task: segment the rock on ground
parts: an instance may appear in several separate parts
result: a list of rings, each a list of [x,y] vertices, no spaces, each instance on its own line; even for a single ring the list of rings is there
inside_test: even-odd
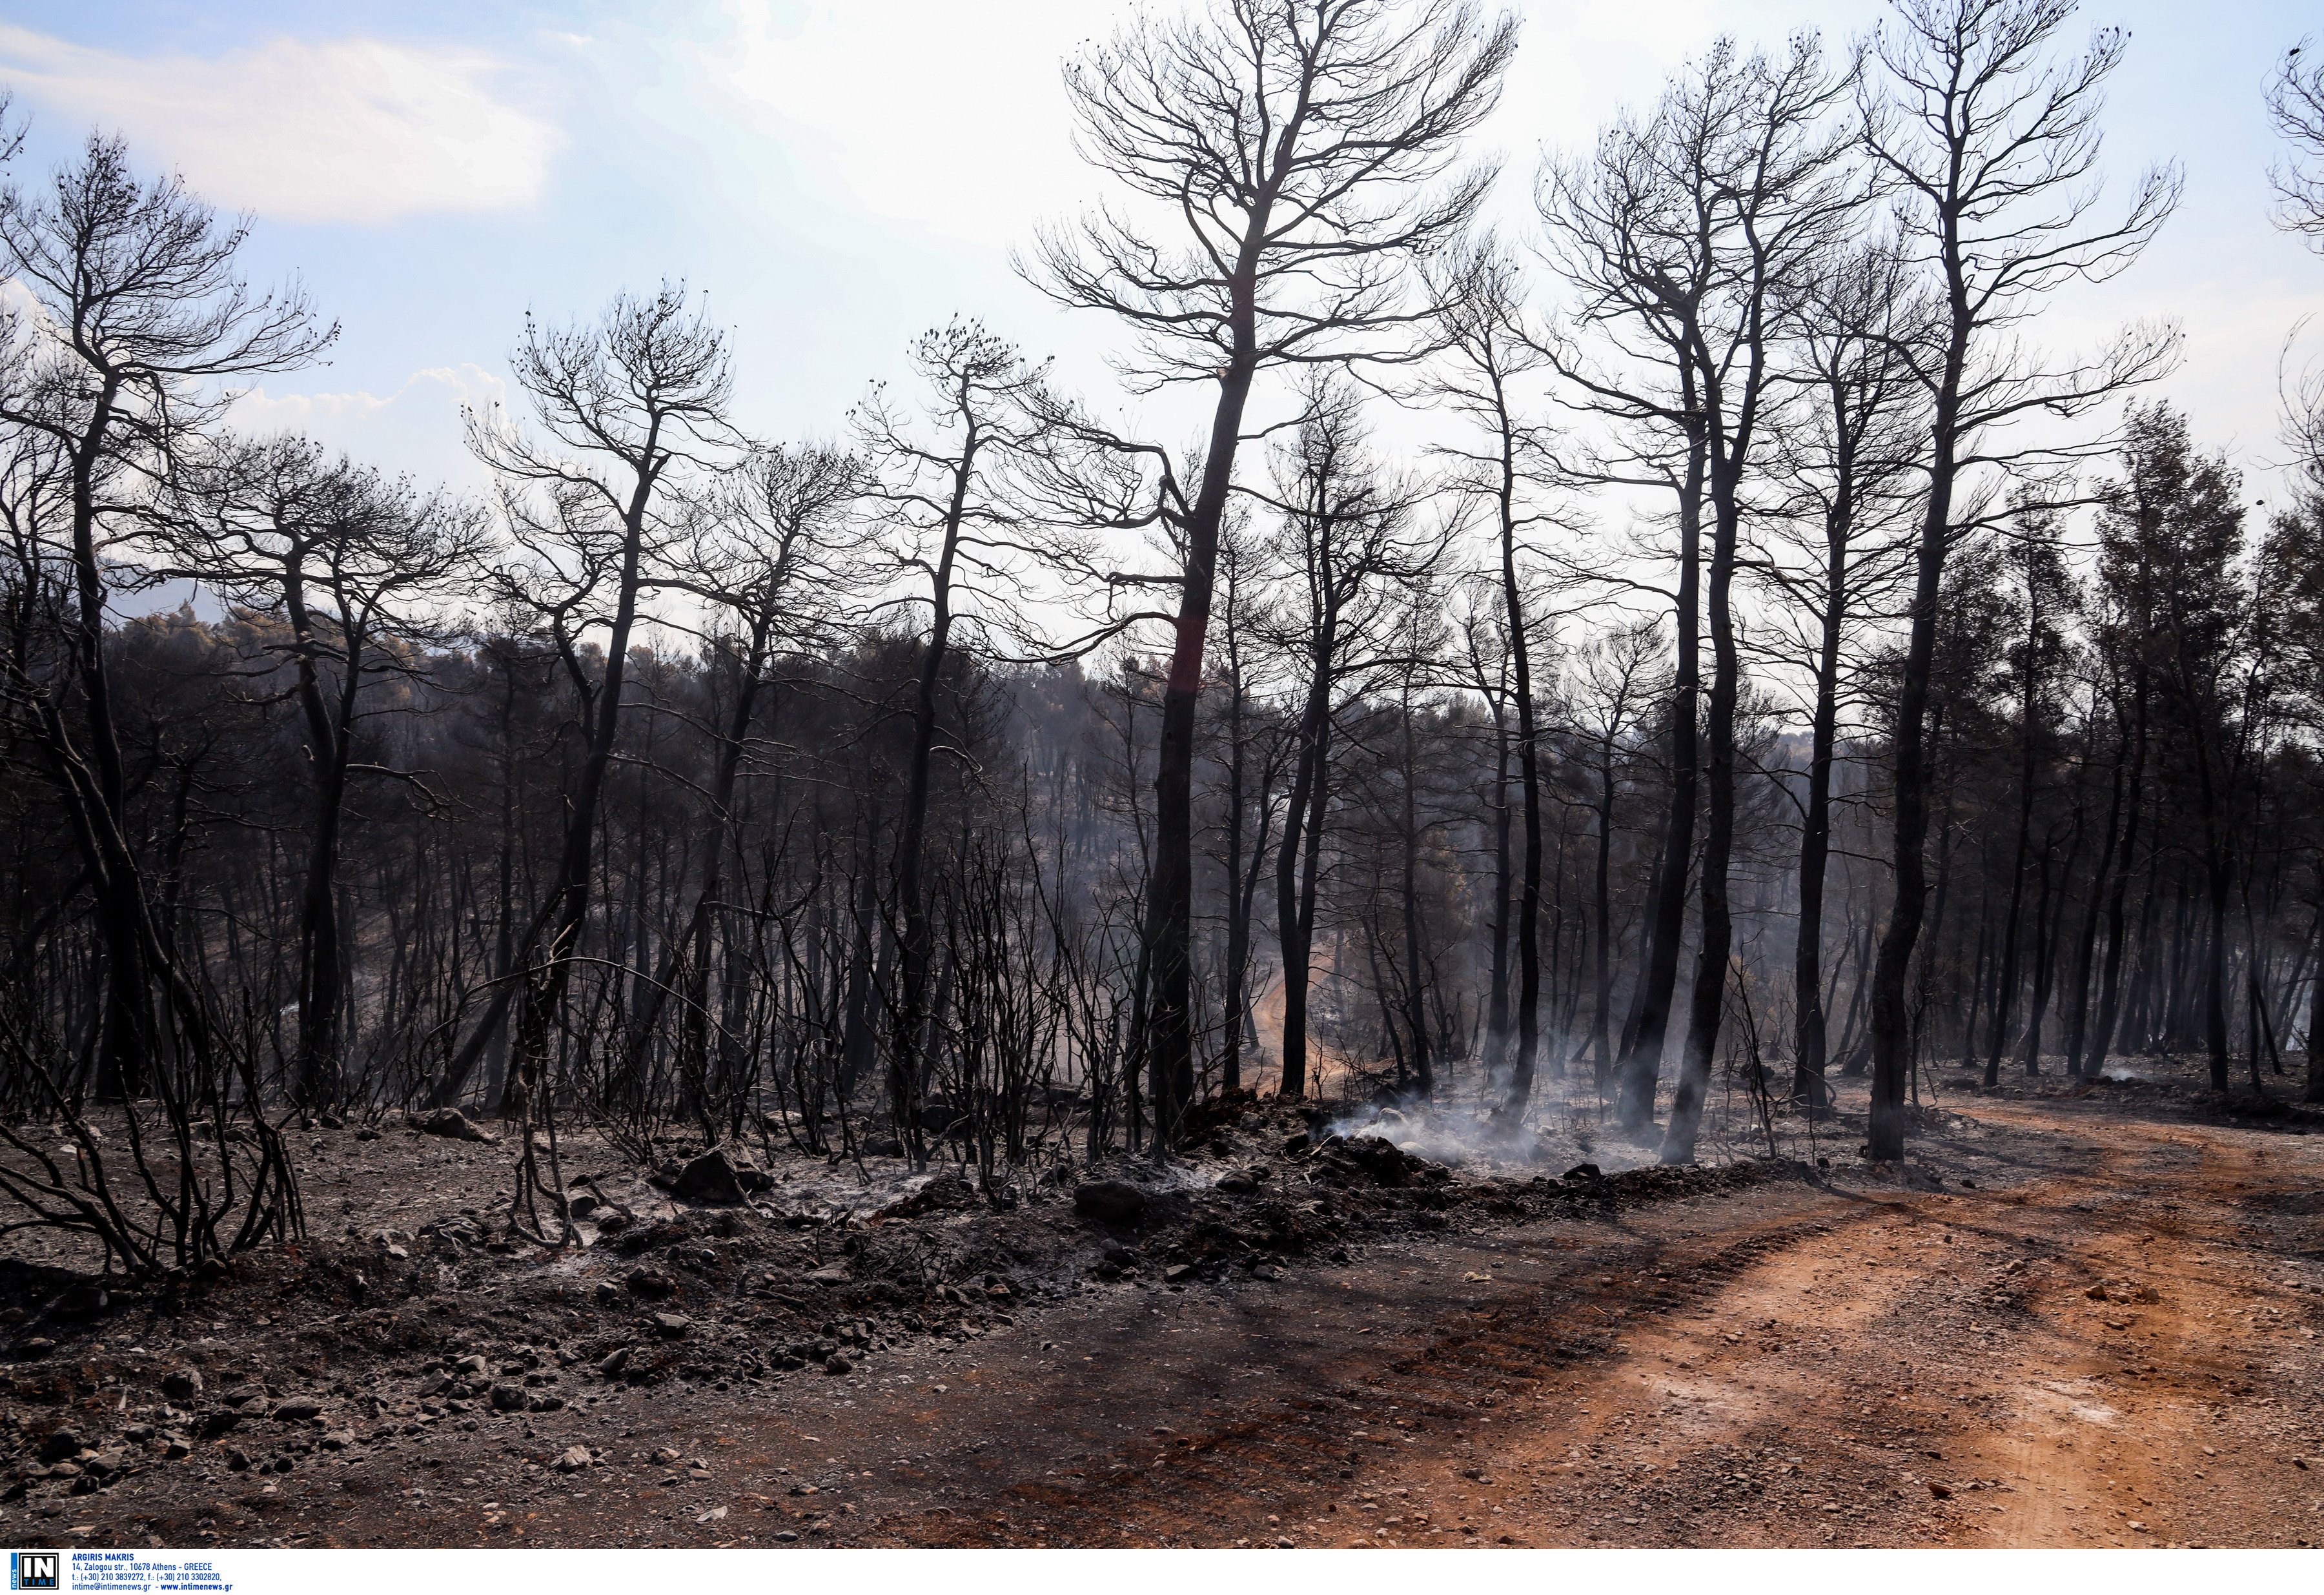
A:
[[[411,1127],[420,1133],[490,1145],[497,1145],[499,1138],[484,1130],[457,1110],[447,1107],[413,1116],[410,1120]]]
[[[1144,1214],[1147,1203],[1146,1192],[1135,1185],[1117,1179],[1082,1183],[1074,1190],[1074,1207],[1077,1213],[1106,1223],[1123,1224],[1134,1222]]]

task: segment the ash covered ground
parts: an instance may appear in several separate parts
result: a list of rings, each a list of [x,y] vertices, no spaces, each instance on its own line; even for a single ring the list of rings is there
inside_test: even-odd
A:
[[[0,1269],[0,1316],[9,1363],[0,1394],[0,1443],[11,1450],[0,1520],[21,1543],[168,1544],[467,1543],[472,1527],[354,1530],[365,1501],[453,1501],[517,1534],[509,1500],[576,1495],[615,1474],[650,1489],[683,1489],[711,1477],[708,1446],[688,1442],[763,1413],[854,1403],[849,1391],[927,1385],[936,1359],[1028,1341],[1063,1314],[1201,1295],[1266,1319],[1270,1297],[1319,1274],[1360,1278],[1393,1257],[1462,1249],[1665,1203],[1784,1203],[1793,1192],[1997,1186],[2056,1168],[2049,1138],[1929,1109],[1911,1169],[1861,1165],[1859,1119],[1751,1124],[1702,1165],[1668,1169],[1561,1108],[1515,1137],[1457,1098],[1435,1110],[1235,1102],[1205,1108],[1190,1156],[1165,1166],[1123,1157],[985,1179],[973,1168],[746,1155],[673,1139],[644,1167],[588,1134],[566,1138],[559,1159],[579,1243],[549,1251],[518,1238],[504,1221],[514,1149],[389,1122],[298,1131],[309,1240],[248,1257],[221,1277],[134,1285],[99,1276],[65,1238],[27,1231]],[[810,1504],[772,1536],[847,1532]],[[2073,1083],[2080,1093],[2177,1090],[2148,1083]],[[652,1537],[655,1523],[603,1533],[603,1544]]]

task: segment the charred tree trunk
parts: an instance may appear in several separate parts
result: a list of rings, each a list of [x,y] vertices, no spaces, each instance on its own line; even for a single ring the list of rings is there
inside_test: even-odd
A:
[[[2098,930],[2104,911],[2105,892],[2110,887],[2121,827],[2126,739],[2118,744],[2110,774],[2108,807],[2102,834],[2100,852],[2090,880],[2089,899],[2076,942],[2066,1013],[2064,1043],[2069,1075],[2080,1076],[2088,1072],[2084,1052],[2089,1027],[2090,986]]]
[[[1329,632],[1319,627],[1311,663],[1312,676],[1300,716],[1299,746],[1277,862],[1277,932],[1284,993],[1282,1096],[1294,1099],[1308,1094],[1307,1016],[1314,910],[1322,859],[1322,833],[1328,799],[1332,722],[1329,700]]]
[[[1700,944],[1683,1058],[1660,1158],[1666,1163],[1692,1163],[1702,1108],[1710,1088],[1721,1021],[1732,946],[1730,872],[1736,826],[1735,722],[1739,687],[1739,668],[1730,598],[1742,509],[1739,497],[1748,431],[1729,441],[1729,457],[1721,462],[1713,480],[1713,534],[1706,609],[1713,651],[1713,671],[1706,727],[1708,744],[1708,820],[1702,867]]]
[[[1680,580],[1675,603],[1675,668],[1669,731],[1671,793],[1656,884],[1646,930],[1647,952],[1638,998],[1623,1043],[1617,1119],[1621,1131],[1641,1137],[1653,1128],[1659,1070],[1682,948],[1695,828],[1699,766],[1701,522],[1705,469],[1705,447],[1699,438],[1691,443],[1679,497]]]
[[[2147,695],[2143,674],[2135,679],[2122,834],[2116,872],[2107,899],[2106,916],[2107,944],[2101,973],[2098,1008],[2083,1065],[2084,1073],[2094,1076],[2102,1073],[2106,1058],[2116,1046],[2122,980],[2127,941],[2126,900],[2135,868],[2136,846],[2144,802],[2144,782],[2147,727]]]
[[[1509,1041],[1510,1016],[1509,963],[1513,875],[1511,846],[1512,811],[1510,777],[1511,750],[1504,705],[1497,696],[1493,703],[1494,770],[1491,787],[1494,899],[1490,924],[1489,975],[1483,1056],[1485,1074],[1489,1083],[1502,1069]]]
[[[1829,583],[1818,657],[1817,694],[1813,713],[1799,867],[1799,913],[1794,957],[1794,1098],[1814,1109],[1827,1104],[1831,1093],[1824,1078],[1827,1061],[1827,1025],[1822,992],[1822,929],[1825,882],[1831,851],[1831,782],[1836,742],[1839,654],[1841,629],[1834,585]]]
[[[1544,853],[1543,840],[1541,744],[1534,691],[1529,623],[1517,562],[1516,440],[1505,400],[1500,408],[1502,429],[1498,489],[1501,597],[1511,651],[1511,687],[1517,727],[1517,762],[1524,821],[1523,864],[1519,879],[1517,933],[1517,982],[1515,1046],[1505,1098],[1494,1114],[1498,1122],[1521,1124],[1529,1107],[1539,1044],[1541,958],[1539,937]]]
[[[1868,1131],[1872,1157],[1878,1161],[1900,1159],[1904,1150],[1906,1081],[1911,1043],[1906,1000],[1912,961],[1919,941],[1926,895],[1924,852],[1929,820],[1930,751],[1926,736],[1932,670],[1957,456],[1960,385],[1967,361],[1969,318],[1965,286],[1955,287],[1954,329],[1946,351],[1944,374],[1933,408],[1931,480],[1915,554],[1915,572],[1895,733],[1895,804],[1892,908],[1874,964],[1870,1008],[1872,1084]]]
[[[1403,761],[1400,843],[1401,892],[1406,971],[1406,1024],[1411,1034],[1412,1064],[1421,1101],[1433,1101],[1435,1083],[1426,1003],[1418,880],[1421,834],[1417,802],[1418,764],[1414,711],[1407,690],[1401,705]]]
[[[1594,1087],[1602,1093],[1613,1076],[1614,1058],[1612,1049],[1612,941],[1610,892],[1612,832],[1617,788],[1610,745],[1601,770],[1596,819],[1595,857],[1592,887],[1593,936],[1592,954],[1593,1010],[1592,1044]]]

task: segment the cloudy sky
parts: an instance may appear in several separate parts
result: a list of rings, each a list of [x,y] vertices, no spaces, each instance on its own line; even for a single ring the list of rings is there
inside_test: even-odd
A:
[[[345,332],[327,366],[268,381],[250,420],[301,427],[397,468],[462,477],[457,406],[503,392],[505,355],[530,309],[555,318],[592,309],[615,290],[683,275],[736,332],[745,423],[768,437],[831,434],[867,380],[896,374],[906,339],[956,310],[975,314],[1098,390],[1110,327],[1056,313],[1011,274],[1008,255],[1041,218],[1073,212],[1102,191],[1070,150],[1058,63],[1130,7],[1098,0],[972,5],[890,0],[554,0],[550,3],[332,0],[14,0],[0,28],[0,77],[34,117],[30,167],[54,165],[93,127],[123,133],[145,170],[172,167],[220,207],[254,212],[253,276],[298,275]],[[2292,0],[2236,0],[2225,5],[2091,0],[2076,30],[2118,23],[2134,36],[2110,96],[2107,168],[2119,194],[2147,162],[2177,158],[2187,169],[2188,201],[2143,264],[2061,308],[2043,337],[2085,342],[2126,316],[2177,315],[2190,334],[2189,362],[2169,388],[2206,438],[2263,466],[2273,442],[2277,349],[2296,320],[2324,305],[2324,261],[2269,227],[2264,170],[2274,153],[2260,98],[2269,69],[2315,14]],[[1488,143],[1506,156],[1513,215],[1540,150],[1581,144],[1622,102],[1649,99],[1663,74],[1721,32],[1767,42],[1806,24],[1840,41],[1872,24],[1882,7],[1868,0],[1521,0],[1525,43]]]

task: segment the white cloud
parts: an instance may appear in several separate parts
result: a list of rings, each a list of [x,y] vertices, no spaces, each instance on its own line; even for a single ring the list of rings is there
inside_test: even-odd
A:
[[[1089,176],[1070,148],[1060,62],[1092,30],[1089,8],[1063,0],[1027,0],[1000,14],[979,6],[918,6],[881,0],[726,0],[727,28],[690,69],[787,124],[782,142],[811,179],[819,165],[833,171],[862,209],[987,244],[1019,241],[1032,220],[1056,207],[1059,196],[1088,191]]]
[[[206,200],[286,221],[381,224],[422,210],[489,210],[530,202],[541,189],[558,134],[550,125],[494,97],[489,86],[496,63],[473,51],[419,49],[362,38],[315,43],[285,37],[223,57],[134,56],[72,44],[19,27],[0,24],[0,75],[42,111],[121,132],[145,160],[174,164]]]
[[[703,40],[667,45],[696,92],[730,95],[742,114],[777,124],[769,131],[805,181],[828,183],[858,209],[991,246],[1024,244],[1035,221],[1074,213],[1119,189],[1074,154],[1070,106],[1060,78],[1063,62],[1138,16],[1140,7],[1111,0],[1015,0],[1006,7],[927,4],[923,0],[706,0],[715,23]],[[1497,149],[1512,155],[1511,204],[1522,208],[1536,143],[1585,143],[1620,97],[1651,97],[1665,68],[1710,42],[1714,22],[1738,12],[1774,19],[1758,32],[1777,41],[1797,10],[1827,22],[1835,46],[1858,18],[1876,14],[1878,0],[1517,0],[1530,15],[1499,113],[1475,143],[1476,154]]]
[[[251,435],[298,432],[362,461],[410,473],[423,481],[445,480],[456,486],[479,486],[484,474],[464,446],[461,416],[463,407],[484,410],[506,401],[506,381],[475,364],[466,364],[416,371],[392,394],[364,392],[271,393],[261,386],[240,393],[228,412],[231,426]]]

